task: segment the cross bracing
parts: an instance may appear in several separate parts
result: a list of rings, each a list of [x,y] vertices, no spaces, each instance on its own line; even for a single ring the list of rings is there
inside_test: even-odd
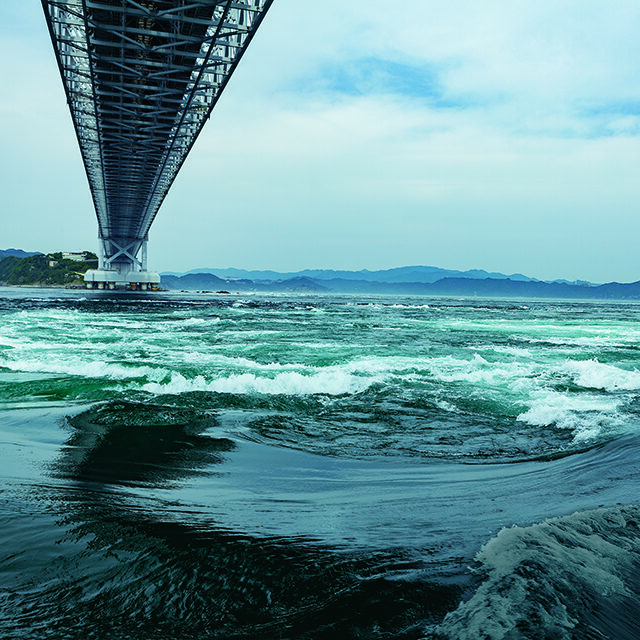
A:
[[[173,181],[273,0],[42,0],[45,14],[84,163],[97,216],[106,264],[111,267],[119,262],[142,264],[136,257],[146,239],[150,227]]]

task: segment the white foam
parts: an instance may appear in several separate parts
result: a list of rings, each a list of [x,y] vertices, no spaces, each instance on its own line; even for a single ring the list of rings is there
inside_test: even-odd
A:
[[[142,385],[142,390],[156,394],[174,394],[197,391],[240,394],[297,395],[319,394],[334,395],[352,394],[363,391],[375,382],[375,378],[356,376],[337,368],[328,368],[309,375],[293,371],[280,373],[272,377],[260,376],[250,373],[236,374],[224,377],[209,379],[202,375],[189,379],[177,372],[172,373],[168,382],[152,382]]]
[[[539,371],[540,366],[530,362],[490,362],[476,353],[471,360],[446,356],[429,359],[423,364],[435,380],[445,382],[464,382],[475,385],[494,386],[508,386],[530,377]]]
[[[446,401],[437,399],[433,402],[437,407],[447,412],[452,413],[459,413],[459,409],[454,405]]]
[[[214,316],[210,317],[199,317],[177,318],[174,320],[167,320],[157,326],[157,329],[163,332],[172,332],[177,330],[179,331],[187,328],[196,327],[214,326],[222,322],[221,318]]]
[[[14,348],[22,343],[14,339],[6,337],[7,336],[0,336],[0,347],[5,347]]]
[[[47,322],[51,320],[67,322],[76,322],[81,315],[81,312],[75,310],[59,309],[54,309],[53,308],[38,310],[24,310],[16,312],[5,318],[9,322],[25,323],[32,325],[39,321],[43,321]]]
[[[577,349],[593,349],[605,347],[610,347],[622,346],[635,343],[640,336],[634,335],[609,335],[609,331],[592,335],[581,336],[569,335],[563,336],[545,335],[543,332],[542,337],[530,337],[522,336],[523,340],[532,344],[549,344],[565,348],[570,351],[574,351]]]
[[[341,364],[319,367],[296,363],[260,363],[241,357],[229,357],[219,354],[212,354],[204,358],[207,364],[218,370],[188,377],[174,370],[167,380],[156,379],[142,386],[142,390],[158,394],[200,391],[245,394],[250,393],[299,395],[318,394],[336,395],[360,393],[376,382],[383,382],[396,375],[406,376],[406,371],[415,367],[420,361],[412,358],[392,357],[380,357],[360,358]],[[197,354],[193,360],[199,364],[203,364],[202,354]]]
[[[517,419],[533,426],[547,426],[554,425],[562,429],[567,429],[574,432],[574,438],[579,441],[591,439],[612,432],[617,432],[623,428],[625,421],[619,413],[620,408],[624,401],[621,397],[610,397],[593,394],[569,394],[541,389],[532,393],[528,410],[518,415]]]
[[[549,637],[567,640],[574,637],[576,627],[585,613],[596,609],[600,603],[612,598],[638,595],[631,592],[635,587],[628,582],[627,576],[633,576],[640,557],[640,538],[635,524],[640,516],[640,508],[636,506],[580,512],[567,517],[550,519],[540,524],[504,529],[481,550],[477,557],[487,578],[471,598],[447,616],[436,631],[436,637],[461,640]]]
[[[599,362],[596,358],[580,361],[570,360],[563,365],[562,372],[570,376],[577,385],[588,388],[602,389],[607,391],[628,390],[634,391],[640,389],[640,372],[635,369],[627,370],[611,365]]]
[[[431,309],[430,305],[426,304],[419,305],[401,304],[393,304],[388,306],[388,308],[397,309],[411,309],[415,310],[426,309]]]
[[[212,325],[220,323],[220,318],[215,317],[209,318],[195,317],[185,318],[186,319],[176,321],[177,325],[186,327],[193,326]]]
[[[168,372],[164,369],[159,369],[147,366],[128,366],[116,363],[112,363],[102,360],[82,360],[78,358],[70,358],[66,360],[51,357],[46,359],[40,353],[40,358],[31,360],[27,359],[3,360],[1,366],[14,371],[50,373],[93,378],[102,378],[122,380],[133,378],[161,379],[167,376]]]

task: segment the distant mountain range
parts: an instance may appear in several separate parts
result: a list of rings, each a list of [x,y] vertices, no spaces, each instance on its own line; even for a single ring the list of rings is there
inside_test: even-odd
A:
[[[640,300],[640,282],[595,284],[584,281],[543,281],[518,273],[509,275],[477,269],[465,271],[443,269],[431,266],[408,266],[384,270],[305,270],[294,272],[280,272],[269,270],[248,270],[231,268],[211,269],[195,269],[185,273],[166,272],[162,274],[161,286],[166,289],[226,292],[276,292],[435,295],[539,298]],[[13,248],[0,251],[0,280],[6,284],[32,284],[36,282],[58,282],[49,271],[64,267],[61,261],[57,266],[31,264],[35,260],[43,261],[41,252],[28,252]],[[42,270],[46,271],[47,278],[43,279]],[[72,266],[77,272],[78,266],[74,262]]]
[[[534,279],[521,274],[506,275],[501,273],[478,270],[458,271],[429,266],[408,266],[382,270],[372,271],[368,270],[350,271],[346,270],[308,269],[294,272],[280,272],[269,270],[249,270],[230,268],[210,269],[212,268],[193,269],[183,273],[167,272],[161,275],[181,276],[195,274],[211,274],[224,279],[237,279],[273,282],[296,278],[307,278],[324,281],[336,279],[385,283],[412,283],[416,282],[429,283],[435,282],[448,277],[458,277],[476,279],[492,278],[497,279],[507,279],[522,281],[530,281]]]
[[[168,289],[241,292],[265,292],[269,291],[425,295],[437,295],[584,299],[640,299],[640,282],[624,284],[612,283],[597,285],[584,281],[569,282],[564,280],[542,281],[519,274],[490,273],[482,270],[457,271],[425,266],[413,266],[377,271],[354,271],[306,270],[297,272],[251,271],[236,269],[196,269],[182,275],[169,273],[162,274],[162,286]]]
[[[23,258],[41,254],[41,252],[27,252],[20,249],[9,248],[4,250],[0,249],[0,260],[1,260],[7,257],[12,257]]]

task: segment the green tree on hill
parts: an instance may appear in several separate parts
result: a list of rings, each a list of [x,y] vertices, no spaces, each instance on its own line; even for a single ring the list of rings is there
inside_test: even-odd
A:
[[[61,251],[46,255],[37,255],[24,258],[9,257],[0,261],[0,282],[9,285],[63,285],[82,284],[84,273],[91,268],[97,268],[98,262],[97,256],[90,252],[85,252],[86,259],[82,261],[63,258]]]

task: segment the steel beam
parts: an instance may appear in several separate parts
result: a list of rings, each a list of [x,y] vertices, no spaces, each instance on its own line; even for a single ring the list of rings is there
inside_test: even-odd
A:
[[[102,264],[108,269],[118,264],[138,271],[147,260],[136,257],[147,241],[149,229],[176,176],[270,6],[274,0],[41,0],[80,148],[97,216]]]

